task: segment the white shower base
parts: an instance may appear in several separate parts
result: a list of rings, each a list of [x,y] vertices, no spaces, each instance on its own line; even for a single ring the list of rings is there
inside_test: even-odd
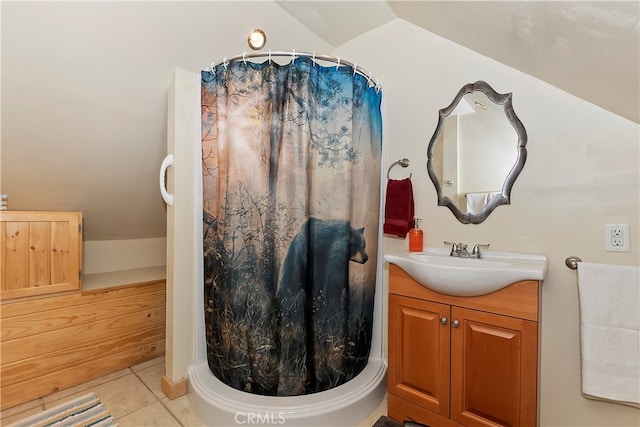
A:
[[[382,402],[386,392],[386,364],[384,360],[371,357],[365,369],[352,380],[338,387],[322,392],[301,396],[282,397],[262,396],[243,392],[230,387],[218,380],[211,372],[206,362],[189,366],[187,372],[189,400],[194,411],[208,426],[267,425],[292,426],[353,427],[370,415]]]

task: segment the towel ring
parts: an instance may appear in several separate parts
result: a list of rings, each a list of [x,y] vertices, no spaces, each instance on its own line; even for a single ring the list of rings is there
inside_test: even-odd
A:
[[[566,266],[574,270],[578,268],[577,263],[582,262],[582,261],[579,257],[575,256],[570,256],[566,258],[565,263]]]
[[[390,177],[390,172],[393,167],[397,165],[399,165],[404,168],[408,167],[410,163],[408,158],[403,158],[391,164],[388,169],[387,174],[387,178],[389,181]],[[409,178],[411,179],[412,175],[410,172]]]

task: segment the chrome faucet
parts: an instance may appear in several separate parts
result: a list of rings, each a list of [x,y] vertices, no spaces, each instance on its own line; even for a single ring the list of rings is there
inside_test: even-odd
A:
[[[455,257],[467,258],[471,256],[470,255],[467,249],[467,245],[463,243],[459,243],[449,242],[446,241],[443,243],[452,245],[450,253],[450,256]]]
[[[449,252],[449,256],[458,256],[459,252],[460,254],[460,249],[458,249],[458,243],[452,242],[447,242],[445,239],[444,244],[447,245],[451,245],[451,252]]]
[[[444,243],[447,244],[452,245],[451,247],[450,256],[454,257],[467,258],[481,259],[482,255],[480,249],[482,247],[489,247],[489,244],[475,244],[470,255],[467,248],[467,244],[450,242],[445,241]]]
[[[472,250],[471,257],[471,258],[480,259],[482,258],[482,255],[480,249],[482,247],[488,247],[491,245],[489,244],[475,244]]]
[[[458,247],[458,243],[452,242],[444,241],[444,244],[452,245],[451,250],[449,255],[452,256],[458,256],[459,251]]]
[[[468,258],[471,256],[470,255],[467,249],[467,244],[459,243],[458,246],[459,249],[458,256],[462,258]]]

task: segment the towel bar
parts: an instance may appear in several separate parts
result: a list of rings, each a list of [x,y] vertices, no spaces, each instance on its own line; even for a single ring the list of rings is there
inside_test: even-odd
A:
[[[397,161],[391,164],[388,169],[387,174],[387,178],[389,181],[390,177],[390,172],[393,167],[397,165],[399,165],[404,168],[408,167],[410,163],[408,158],[404,158],[402,159]],[[411,173],[409,177],[410,179],[411,177]]]
[[[570,256],[566,258],[565,262],[566,266],[574,270],[578,268],[577,263],[583,261],[578,257],[574,256]]]

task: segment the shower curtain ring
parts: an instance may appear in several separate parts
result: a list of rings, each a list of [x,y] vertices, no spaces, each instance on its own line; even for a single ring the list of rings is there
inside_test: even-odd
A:
[[[295,62],[296,57],[297,59],[295,49],[292,49],[292,63],[296,63]]]
[[[316,64],[316,52],[314,51],[312,55],[312,60],[314,64],[315,66]]]
[[[271,63],[271,49],[269,49],[268,54],[268,62]]]
[[[223,65],[225,69],[226,71],[227,69],[228,63],[226,57],[223,57]]]
[[[340,57],[337,57],[337,63],[336,68],[337,70],[340,66],[341,61]]]
[[[246,52],[247,51],[243,52],[242,56],[242,60],[245,66],[246,66]]]
[[[357,65],[358,64],[354,63],[353,68],[353,76],[357,75],[356,74],[357,69]]]

